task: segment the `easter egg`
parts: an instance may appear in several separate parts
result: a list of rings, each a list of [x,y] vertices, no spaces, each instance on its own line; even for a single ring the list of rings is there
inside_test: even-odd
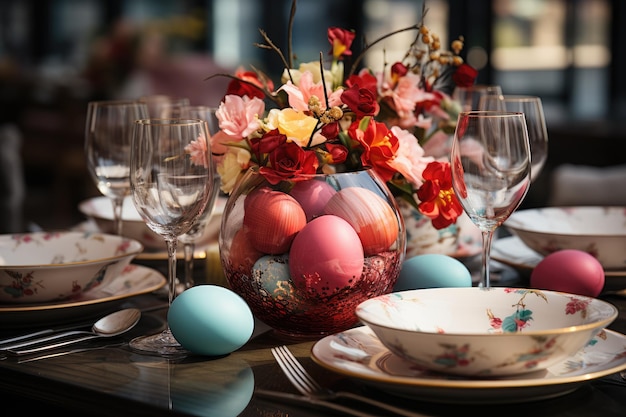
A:
[[[404,261],[398,278],[394,286],[394,291],[400,291],[416,289],[447,287],[472,287],[472,281],[470,272],[466,266],[456,258],[441,254],[424,254],[409,258]]]
[[[588,253],[580,250],[570,249],[566,249],[551,253],[545,257],[536,265],[531,274],[530,281],[530,285],[534,288],[565,292],[593,297],[598,296],[602,290],[605,282],[605,275],[604,270],[600,262],[594,257]]]
[[[362,187],[347,187],[336,193],[328,202],[325,209],[325,213],[335,215],[344,219],[355,229],[361,241],[365,255],[370,255],[389,250],[392,244],[396,242],[399,232],[399,225],[394,211],[388,202],[372,191]]]
[[[245,274],[250,274],[251,269],[257,259],[263,256],[264,254],[255,249],[252,245],[249,237],[248,236],[248,228],[244,226],[236,232],[234,236],[226,258],[232,262],[232,268],[233,268]]]
[[[294,198],[287,194],[267,188],[262,188],[249,195],[245,202],[245,211],[243,221],[243,225],[249,229],[248,234],[251,244],[256,250],[268,254],[281,254],[288,251],[293,239],[306,223],[306,214],[300,205]]]
[[[210,356],[216,356],[228,354],[240,348],[250,339],[254,329],[254,320],[251,310],[241,297],[229,289],[215,285],[200,285],[187,289],[174,299],[169,309],[167,316],[168,323],[172,333],[178,342],[186,349],[195,354]]]
[[[258,286],[272,295],[281,296],[279,295],[288,296],[291,291],[290,274],[288,262],[288,257],[285,255],[267,255],[258,259],[255,263],[252,269],[252,279],[256,282]]]
[[[308,221],[324,213],[324,209],[327,203],[333,195],[337,192],[331,185],[324,181],[316,180],[310,180],[306,181],[300,181],[296,182],[289,194],[297,200],[304,210]]]
[[[364,255],[359,236],[349,223],[339,217],[331,215],[324,215],[314,219],[305,226],[294,239],[289,255],[289,267],[293,282],[298,289],[311,292],[319,296],[329,296],[344,288],[352,285],[361,277],[364,264]]]

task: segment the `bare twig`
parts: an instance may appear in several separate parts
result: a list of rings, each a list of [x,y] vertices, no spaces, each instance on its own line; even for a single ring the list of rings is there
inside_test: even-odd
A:
[[[425,6],[425,1],[422,8],[422,14],[420,23],[391,32],[386,34],[375,40],[371,44],[366,44],[364,48],[355,59],[347,76],[348,77],[354,74],[357,70],[358,66],[364,57],[367,51],[380,42],[384,40],[397,34],[402,33],[407,31],[416,30],[419,32],[423,25],[424,19],[428,11],[428,10]],[[417,42],[417,36],[416,39]]]
[[[284,66],[287,70],[291,81],[293,84],[293,80],[289,69],[291,68],[290,64],[286,59],[284,55],[280,49],[273,43],[265,31],[261,29],[258,30],[267,44],[255,44],[255,46],[266,49],[270,49],[276,52],[279,56]]]
[[[288,27],[288,49],[289,65],[287,68],[288,72],[293,66],[293,55],[292,42],[293,26],[295,18],[296,10],[296,6],[297,0],[293,0],[292,2]],[[290,77],[291,79],[291,74]]]

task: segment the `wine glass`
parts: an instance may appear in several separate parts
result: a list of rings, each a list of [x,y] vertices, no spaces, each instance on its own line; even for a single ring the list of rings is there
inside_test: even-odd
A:
[[[455,101],[459,102],[461,106],[461,111],[479,110],[479,106],[481,98],[487,96],[502,96],[502,88],[498,85],[486,85],[478,84],[466,87],[456,87],[452,97]]]
[[[220,182],[221,180],[216,170],[216,164],[214,160],[214,190],[205,209],[196,222],[189,231],[179,237],[179,241],[183,244],[184,264],[185,266],[184,279],[181,290],[187,289],[195,285],[194,274],[194,260],[196,244],[197,239],[203,234],[207,224],[211,218],[214,208],[216,199],[219,193]],[[189,106],[183,106],[181,111],[182,117],[189,118],[195,118],[207,121],[210,136],[214,135],[220,129],[215,112],[218,108],[200,105],[196,106]]]
[[[93,101],[88,103],[85,133],[85,152],[88,170],[100,192],[111,199],[113,207],[114,232],[118,235],[122,235],[123,222],[122,217],[123,204],[126,196],[130,195],[129,170],[131,139],[134,121],[140,119],[148,117],[148,110],[146,105],[135,101],[111,100]]]
[[[459,113],[451,151],[452,184],[455,193],[468,216],[481,231],[483,244],[481,273],[482,273],[481,287],[486,288],[490,286],[489,268],[491,245],[494,232],[520,205],[530,186],[530,147],[524,114],[517,112],[471,111]]]
[[[531,182],[533,182],[539,175],[547,159],[548,151],[548,136],[546,123],[541,98],[536,96],[520,95],[503,95],[499,96],[486,96],[482,97],[479,105],[479,110],[496,110],[518,112],[524,113],[527,125],[531,154]]]
[[[168,298],[170,306],[176,294],[176,255],[178,238],[189,231],[205,209],[214,191],[213,166],[210,151],[209,133],[206,121],[198,119],[142,119],[135,122],[130,161],[130,180],[133,202],[137,210],[149,228],[162,236],[166,242],[168,255]],[[143,336],[131,340],[130,347],[140,352],[165,356],[177,355],[186,352],[173,336],[169,328],[155,335]]]
[[[190,105],[190,100],[186,97],[178,97],[156,94],[158,95],[143,96],[138,99],[139,102],[144,103],[148,106],[149,118],[161,118],[170,119],[182,117],[182,109],[185,107]]]

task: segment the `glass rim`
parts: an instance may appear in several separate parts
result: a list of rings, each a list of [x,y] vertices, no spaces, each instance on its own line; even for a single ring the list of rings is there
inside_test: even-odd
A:
[[[193,125],[204,124],[207,122],[205,120],[197,118],[144,118],[142,119],[135,120],[135,124],[139,125],[148,126],[174,126]]]
[[[482,117],[497,117],[524,116],[523,112],[510,111],[492,110],[473,110],[469,111],[463,111],[459,113],[459,117],[473,117],[477,118]]]
[[[506,94],[502,95],[501,100],[506,101],[541,101],[541,99],[539,96],[531,95],[523,95],[513,94],[511,95]]]
[[[88,106],[103,106],[124,105],[128,105],[145,106],[145,103],[142,103],[135,100],[125,99],[113,99],[109,100],[93,100],[88,102]]]

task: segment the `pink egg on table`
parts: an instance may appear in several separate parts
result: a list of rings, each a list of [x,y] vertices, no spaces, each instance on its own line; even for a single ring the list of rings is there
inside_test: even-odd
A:
[[[296,182],[291,191],[290,190],[290,195],[298,201],[304,210],[308,221],[324,213],[324,208],[329,200],[337,191],[330,185],[327,182],[313,179],[314,180],[302,181]]]
[[[531,288],[552,290],[593,297],[598,296],[604,287],[605,277],[604,269],[598,260],[588,253],[583,251],[571,249],[567,249],[554,252],[548,255],[536,265],[531,274],[530,281]]]
[[[288,194],[266,188],[260,189],[247,197],[244,206],[245,211],[243,221],[243,225],[249,229],[247,234],[253,247],[258,251],[268,254],[280,254],[288,251],[293,239],[306,223],[306,215],[298,202]]]
[[[352,286],[362,275],[364,263],[363,249],[356,231],[344,220],[339,217],[331,215],[323,215],[312,220],[299,232],[293,241],[289,254],[289,264],[290,272],[294,285],[300,290],[313,292],[317,296],[329,296],[346,287]]]

